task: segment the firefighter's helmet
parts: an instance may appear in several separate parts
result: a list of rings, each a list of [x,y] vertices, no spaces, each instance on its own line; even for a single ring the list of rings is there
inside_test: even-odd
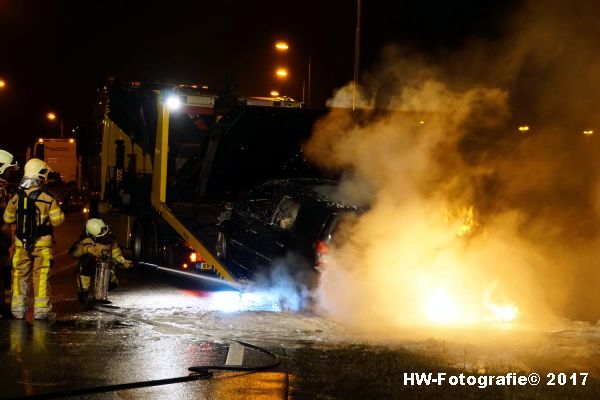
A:
[[[86,226],[86,233],[94,238],[94,239],[99,238],[104,236],[108,233],[109,229],[107,225],[100,219],[96,218],[92,218],[87,221]]]
[[[6,169],[12,166],[13,166],[17,165],[13,162],[13,155],[10,153],[4,150],[0,150],[0,175],[4,173]]]
[[[25,164],[24,169],[24,178],[31,178],[41,180],[42,182],[46,182],[50,169],[48,165],[43,161],[36,158],[32,158]]]

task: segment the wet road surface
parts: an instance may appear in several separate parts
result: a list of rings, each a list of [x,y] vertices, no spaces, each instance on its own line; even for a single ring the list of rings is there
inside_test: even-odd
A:
[[[600,330],[595,325],[569,322],[540,331],[490,328],[418,332],[408,330],[395,332],[354,331],[314,314],[270,311],[268,304],[245,304],[245,309],[239,310],[240,294],[234,291],[205,286],[145,269],[118,271],[121,287],[109,294],[112,304],[85,310],[76,300],[75,263],[65,252],[81,231],[84,219],[73,214],[57,234],[56,264],[52,274],[53,298],[57,319],[49,322],[27,321],[0,320],[0,399],[76,389],[189,376],[188,367],[202,365],[258,367],[273,363],[273,357],[252,348],[240,348],[235,341],[248,342],[276,354],[280,365],[266,371],[248,372],[215,371],[211,378],[190,382],[77,396],[86,399],[219,399],[406,398],[479,398],[483,396],[501,398],[600,398]],[[413,387],[403,383],[404,372],[467,372],[480,374],[492,371],[529,371],[534,370],[588,371],[592,374],[586,387],[473,388],[469,387]]]

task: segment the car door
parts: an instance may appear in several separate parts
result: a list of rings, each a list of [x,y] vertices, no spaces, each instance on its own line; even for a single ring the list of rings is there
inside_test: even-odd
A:
[[[296,199],[289,195],[284,195],[280,198],[278,198],[270,218],[270,223],[257,235],[256,250],[259,266],[271,265],[275,261],[285,258],[294,235],[294,230],[300,207],[300,202]]]
[[[269,216],[271,215],[274,201],[273,194],[273,190],[271,186],[267,185],[261,187],[250,193],[246,201],[240,204],[232,215],[229,225],[230,236],[229,240],[230,244],[230,256],[233,262],[247,270],[251,271],[255,268],[257,263],[256,248],[258,239],[257,236],[269,223]]]

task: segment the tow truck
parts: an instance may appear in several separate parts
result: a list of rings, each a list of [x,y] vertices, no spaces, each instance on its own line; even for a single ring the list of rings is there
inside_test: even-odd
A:
[[[239,286],[240,276],[232,266],[226,264],[215,255],[216,230],[220,215],[227,211],[228,203],[238,199],[251,189],[269,179],[306,176],[310,168],[302,157],[301,145],[309,136],[314,122],[325,111],[307,109],[290,98],[244,98],[225,93],[212,92],[201,86],[143,84],[138,82],[119,82],[112,80],[100,92],[101,137],[95,163],[99,176],[99,191],[91,208],[91,215],[98,215],[109,223],[119,244],[131,250],[133,259],[137,264],[151,266],[168,271],[213,278],[235,287]]]

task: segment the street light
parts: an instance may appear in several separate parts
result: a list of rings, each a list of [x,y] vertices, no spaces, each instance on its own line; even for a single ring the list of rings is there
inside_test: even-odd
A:
[[[286,78],[288,74],[288,72],[286,68],[278,68],[276,71],[276,75],[280,78]]]
[[[279,51],[287,51],[289,48],[289,44],[283,41],[279,41],[275,44],[275,48]]]
[[[302,102],[305,103],[305,92],[306,94],[306,105],[310,106],[311,79],[312,71],[312,55],[309,54],[306,74],[303,73],[304,78],[302,84]],[[275,46],[276,50],[282,53],[286,52],[290,49],[288,42],[282,41],[276,41]],[[284,72],[282,68],[279,68],[276,73],[279,78],[285,78],[287,75],[287,71]]]
[[[278,91],[274,90],[273,89],[270,93],[271,97],[279,97],[280,95],[280,93]]]
[[[51,121],[55,121],[58,117],[57,116],[54,112],[48,112],[46,115],[47,119]],[[60,137],[63,138],[64,136],[64,127],[63,120],[64,119],[60,118]]]
[[[0,79],[0,89],[4,89],[6,86],[6,82],[4,80]]]

